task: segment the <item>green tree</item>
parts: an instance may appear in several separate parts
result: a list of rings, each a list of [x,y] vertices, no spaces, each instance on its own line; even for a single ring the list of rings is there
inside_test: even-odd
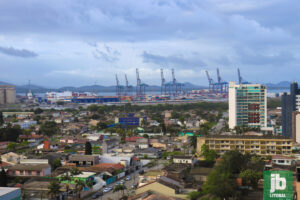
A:
[[[55,159],[53,162],[52,167],[53,171],[59,167],[63,166],[62,165],[60,159]]]
[[[127,188],[125,185],[121,184],[120,185],[116,185],[113,190],[114,194],[116,192],[122,191],[122,196],[124,196],[124,190],[128,189]]]
[[[5,171],[3,167],[0,173],[0,187],[7,187],[7,176]]]
[[[212,150],[209,149],[208,145],[204,144],[201,147],[201,155],[204,156],[205,160],[208,161],[215,161],[218,157],[218,153],[217,155],[216,151]]]
[[[245,168],[247,164],[249,159],[238,151],[227,151],[222,157],[222,159],[219,165],[224,171],[227,171],[231,173],[232,174],[239,174],[241,170]]]
[[[56,180],[52,180],[54,181],[51,181],[48,187],[49,191],[48,192],[51,197],[52,200],[54,196],[55,199],[59,193],[60,195],[60,189],[61,187],[58,181]]]
[[[99,122],[97,125],[97,129],[99,130],[103,130],[107,128],[107,124],[103,122]]]
[[[10,151],[15,151],[17,146],[18,145],[14,142],[12,142],[7,145],[7,149]]]
[[[1,113],[0,111],[0,126],[2,126],[4,122],[3,115],[2,111]]]
[[[196,200],[201,196],[201,192],[199,191],[193,191],[188,193],[188,198],[191,200]]]
[[[85,145],[85,155],[92,155],[92,147],[90,142],[86,142]]]
[[[79,199],[80,199],[80,196],[81,192],[84,188],[85,186],[86,188],[86,183],[83,181],[79,179],[76,179],[75,182],[75,190],[77,194]]]
[[[251,169],[247,169],[245,170],[240,173],[240,177],[242,178],[244,184],[248,186],[250,186],[254,188],[257,188],[258,180],[262,178],[262,173],[260,170],[259,172]]]
[[[79,168],[75,167],[73,168],[72,168],[70,172],[71,176],[75,176],[83,173],[77,169]]]
[[[39,133],[47,136],[52,136],[58,133],[58,127],[56,123],[57,122],[51,121],[46,121],[45,123],[41,125],[40,130],[39,132],[41,132]]]
[[[220,168],[218,167],[213,170],[209,175],[206,182],[205,182],[203,186],[203,190],[204,194],[211,194],[221,198],[222,199],[227,199],[230,197],[234,196],[235,190],[236,192],[237,187],[235,179],[230,172],[226,171],[224,171]]]
[[[87,107],[88,111],[92,112],[96,112],[98,110],[98,106],[94,104],[89,106],[88,105],[88,109]]]
[[[66,181],[65,185],[67,198],[65,199],[68,199],[69,191],[70,187],[70,183],[72,179],[72,177],[68,171],[67,173],[66,173],[62,176],[60,180],[62,181]]]

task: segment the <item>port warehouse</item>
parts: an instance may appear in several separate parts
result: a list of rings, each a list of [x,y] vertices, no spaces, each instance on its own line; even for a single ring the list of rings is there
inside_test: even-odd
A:
[[[120,102],[120,98],[118,97],[95,97],[91,98],[72,98],[62,99],[54,101],[54,102],[59,101],[69,102],[76,103],[115,103]],[[37,99],[41,102],[43,101],[49,103],[53,101],[52,100],[40,98]]]

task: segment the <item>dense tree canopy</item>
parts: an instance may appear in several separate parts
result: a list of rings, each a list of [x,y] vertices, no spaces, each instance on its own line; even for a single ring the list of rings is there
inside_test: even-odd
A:
[[[58,127],[56,123],[57,122],[51,121],[46,121],[45,123],[41,125],[40,129],[39,133],[40,131],[40,134],[48,136],[52,136],[58,133]]]

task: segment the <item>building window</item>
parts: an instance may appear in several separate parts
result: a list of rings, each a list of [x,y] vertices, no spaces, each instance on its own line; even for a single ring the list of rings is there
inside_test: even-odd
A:
[[[22,169],[20,172],[20,175],[23,175],[24,173],[24,171]]]
[[[284,160],[278,160],[278,163],[284,163]]]
[[[32,171],[28,171],[28,175],[32,175]]]
[[[40,171],[38,171],[36,172],[37,176],[40,176]]]

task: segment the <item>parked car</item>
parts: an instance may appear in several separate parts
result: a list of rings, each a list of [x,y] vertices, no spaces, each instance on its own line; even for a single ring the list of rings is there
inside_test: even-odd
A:
[[[121,180],[120,183],[122,186],[124,184],[124,180]]]
[[[104,194],[105,193],[110,191],[112,189],[109,187],[107,187],[103,189]]]
[[[131,178],[132,177],[128,176],[124,179],[127,181],[131,180]]]
[[[143,169],[139,171],[139,174],[144,174],[144,170]]]
[[[93,196],[92,194],[92,199],[96,199],[101,196],[103,196],[103,193],[102,192],[99,192],[95,193]]]

